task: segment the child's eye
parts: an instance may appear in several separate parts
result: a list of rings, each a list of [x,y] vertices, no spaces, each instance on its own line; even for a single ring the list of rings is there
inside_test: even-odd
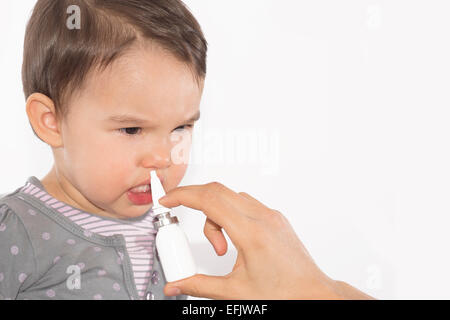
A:
[[[125,132],[126,136],[127,135],[133,136],[136,135],[136,130],[141,130],[141,128],[137,127],[130,127],[128,128],[123,128],[119,129],[119,132]]]
[[[174,130],[184,129],[188,128],[192,128],[194,126],[190,124],[188,125],[184,125],[177,128]]]
[[[132,136],[136,136],[138,132],[136,131],[140,131],[139,132],[143,129],[139,127],[130,127],[128,128],[124,128],[118,129],[118,131],[125,134],[125,135]],[[191,125],[184,125],[177,128],[174,130],[181,130],[188,129],[193,127],[193,125],[189,124]]]

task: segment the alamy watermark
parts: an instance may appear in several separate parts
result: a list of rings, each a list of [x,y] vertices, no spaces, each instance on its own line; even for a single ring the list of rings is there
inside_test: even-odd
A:
[[[71,275],[67,278],[66,283],[66,285],[69,290],[80,289],[81,289],[81,270],[80,266],[76,265],[71,265],[66,269],[66,273]]]
[[[373,31],[381,28],[383,21],[382,13],[382,9],[380,5],[376,4],[372,4],[367,7],[367,18],[366,22],[368,29]]]
[[[368,275],[366,279],[366,284],[365,282],[366,288],[367,288],[371,290],[380,290],[382,287],[382,273],[381,268],[377,265],[369,265],[366,270]]]
[[[73,30],[75,29],[80,30],[81,28],[81,11],[79,6],[75,5],[70,5],[67,9],[67,14],[71,15],[68,17],[66,21],[66,25],[69,30]]]
[[[172,136],[172,142],[175,143],[171,151],[171,161],[175,164],[206,165],[248,165],[258,167],[262,175],[278,175],[280,168],[280,134],[278,130],[255,129],[218,129],[196,130],[194,134],[194,139],[190,134],[180,133]]]

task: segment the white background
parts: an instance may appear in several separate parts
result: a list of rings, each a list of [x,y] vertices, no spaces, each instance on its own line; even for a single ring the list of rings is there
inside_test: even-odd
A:
[[[346,1],[324,0],[305,1],[291,0],[191,0],[186,2],[201,24],[209,45],[207,81],[201,107],[202,117],[194,134],[194,145],[209,145],[209,149],[196,149],[191,156],[201,160],[190,166],[181,185],[218,181],[237,191],[245,191],[269,206],[284,213],[321,269],[333,278],[345,281],[377,298],[386,299],[448,299],[449,275],[450,154],[449,150],[450,90],[450,2],[433,0]],[[54,163],[50,148],[34,137],[26,116],[20,73],[24,30],[35,0],[0,1],[1,75],[0,144],[1,148],[0,193],[10,192],[23,185],[29,176],[44,177]],[[202,233],[205,216],[192,210],[177,208],[177,213],[190,239],[201,272],[220,275],[230,272],[237,254],[231,243],[226,256],[218,258]],[[274,139],[268,151],[257,153],[256,163],[210,163],[208,154],[217,154],[210,146],[220,146],[220,135],[231,130],[257,132]],[[224,146],[221,150],[226,154],[236,153],[237,147],[231,149]],[[255,146],[263,150],[263,143],[248,146]]]

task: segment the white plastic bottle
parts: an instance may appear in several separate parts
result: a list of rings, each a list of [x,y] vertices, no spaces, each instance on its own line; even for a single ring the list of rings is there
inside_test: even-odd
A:
[[[195,275],[197,271],[188,240],[184,232],[178,224],[178,220],[176,216],[171,216],[171,209],[165,207],[159,204],[159,199],[166,194],[155,171],[151,171],[151,185],[153,204],[152,212],[155,219],[154,225],[158,230],[156,237],[156,246],[166,280],[169,282],[180,280]]]

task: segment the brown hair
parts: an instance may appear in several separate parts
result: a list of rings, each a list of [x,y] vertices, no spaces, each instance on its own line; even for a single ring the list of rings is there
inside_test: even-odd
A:
[[[90,70],[96,68],[103,70],[135,43],[147,39],[153,41],[189,66],[198,82],[206,76],[206,64],[207,44],[200,26],[187,7],[179,0],[38,0],[26,28],[22,72],[22,79],[25,98],[35,92],[43,93],[54,101],[57,118],[64,118],[68,113],[65,101],[72,94],[81,88]],[[68,28],[67,21],[70,16],[68,8],[73,5],[79,6],[81,22],[80,28]]]

